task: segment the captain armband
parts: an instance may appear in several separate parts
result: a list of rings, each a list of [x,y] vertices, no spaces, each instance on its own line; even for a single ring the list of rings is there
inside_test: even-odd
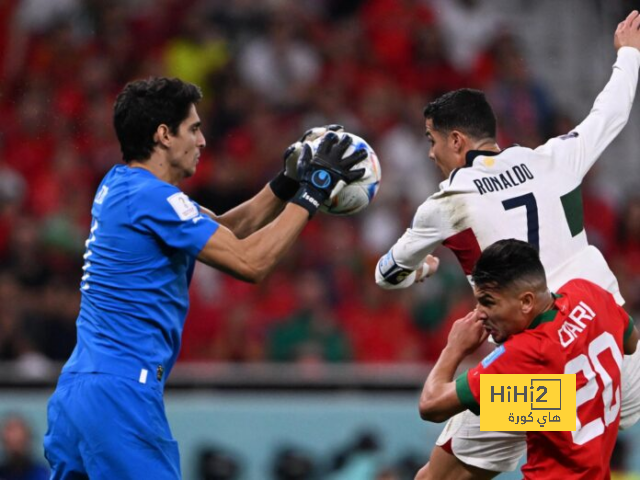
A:
[[[385,282],[386,282],[392,285],[398,285],[403,282],[406,278],[414,272],[413,270],[403,268],[398,265],[393,258],[391,249],[380,261],[378,267],[379,271]]]

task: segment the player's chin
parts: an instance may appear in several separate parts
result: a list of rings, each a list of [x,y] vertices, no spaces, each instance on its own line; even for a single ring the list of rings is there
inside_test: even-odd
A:
[[[494,329],[486,329],[493,340],[497,343],[502,343],[506,340],[507,336],[505,334]]]

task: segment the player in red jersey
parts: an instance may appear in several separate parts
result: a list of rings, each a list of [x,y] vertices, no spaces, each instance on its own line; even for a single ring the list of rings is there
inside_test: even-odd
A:
[[[527,432],[527,461],[522,470],[525,479],[597,480],[610,478],[609,464],[618,431],[621,401],[621,368],[623,355],[634,353],[638,342],[638,332],[631,318],[608,291],[586,280],[578,279],[569,281],[554,294],[547,287],[545,273],[536,249],[525,242],[511,239],[497,242],[483,251],[472,273],[475,296],[478,302],[477,309],[455,323],[448,338],[448,343],[426,381],[420,400],[420,414],[424,420],[441,422],[466,409],[479,413],[481,373],[576,374],[576,432]],[[503,344],[476,366],[454,379],[454,373],[464,358],[479,347],[489,335]]]

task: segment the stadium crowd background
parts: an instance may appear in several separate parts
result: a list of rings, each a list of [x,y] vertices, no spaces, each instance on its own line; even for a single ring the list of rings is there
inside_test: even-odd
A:
[[[0,362],[11,361],[22,375],[37,377],[59,367],[73,349],[84,243],[89,230],[90,206],[99,180],[121,157],[111,123],[114,96],[128,80],[155,75],[178,76],[201,86],[206,96],[199,107],[207,142],[196,176],[183,186],[187,194],[220,214],[258,191],[281,168],[283,150],[309,127],[337,122],[368,140],[382,161],[383,178],[379,195],[367,211],[351,218],[317,216],[269,280],[258,286],[243,284],[204,266],[196,269],[180,361],[255,362],[383,364],[428,363],[436,358],[445,342],[450,323],[474,305],[468,285],[456,260],[443,249],[441,271],[427,282],[406,291],[385,292],[374,284],[373,267],[409,224],[417,206],[436,190],[440,175],[429,160],[421,107],[447,90],[468,86],[486,90],[499,116],[501,145],[517,144],[534,147],[574,126],[587,112],[609,73],[614,56],[611,39],[615,24],[633,8],[632,1],[556,1],[394,0],[273,0],[258,2],[250,0],[0,0]],[[602,249],[617,274],[630,313],[640,319],[640,208],[637,149],[609,149],[582,187],[588,239]],[[604,54],[568,61],[586,38],[595,38]],[[638,137],[638,108],[623,135]],[[584,79],[569,91],[556,89],[563,82],[575,82],[578,70]],[[575,40],[550,48],[549,35]],[[555,8],[565,8],[556,18],[550,17]],[[551,73],[561,80],[552,86]]]

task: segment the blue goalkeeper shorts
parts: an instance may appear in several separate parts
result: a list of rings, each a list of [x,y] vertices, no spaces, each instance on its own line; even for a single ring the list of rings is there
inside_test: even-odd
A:
[[[78,480],[82,479],[101,480],[177,480],[181,479],[179,453],[177,443],[172,437],[164,410],[162,389],[156,385],[143,384],[127,378],[106,374],[66,373],[61,376],[56,389],[48,404],[48,429],[44,439],[45,455],[52,469],[51,480]]]

